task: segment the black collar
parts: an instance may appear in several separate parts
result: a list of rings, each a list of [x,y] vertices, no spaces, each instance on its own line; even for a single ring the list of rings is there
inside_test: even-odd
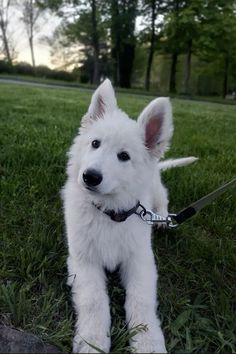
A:
[[[128,210],[122,210],[118,212],[116,212],[113,210],[106,209],[105,211],[101,210],[101,206],[94,204],[95,207],[100,210],[105,214],[109,216],[112,221],[120,222],[124,222],[128,217],[136,213],[137,210],[140,205],[140,204],[139,200],[134,207]]]

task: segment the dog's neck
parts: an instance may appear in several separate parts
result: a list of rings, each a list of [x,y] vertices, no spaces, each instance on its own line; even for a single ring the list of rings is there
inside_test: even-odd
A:
[[[124,222],[127,218],[136,213],[136,212],[140,205],[140,204],[139,200],[131,209],[125,210],[124,209],[120,210],[117,212],[113,209],[102,209],[101,206],[93,203],[94,206],[109,217],[110,217],[111,220],[117,222]]]

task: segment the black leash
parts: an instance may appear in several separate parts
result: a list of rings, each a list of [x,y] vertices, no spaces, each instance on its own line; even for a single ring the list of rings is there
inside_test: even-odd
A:
[[[221,195],[236,184],[236,179],[233,180],[220,187],[214,191],[208,194],[197,201],[191,204],[176,214],[169,214],[165,219],[159,215],[154,213],[150,210],[146,210],[142,205],[143,211],[138,215],[149,224],[153,225],[157,223],[160,223],[167,226],[169,228],[175,228],[193,216],[197,213],[203,208]]]
[[[190,218],[221,195],[236,184],[236,179],[233,179],[233,180],[220,187],[214,191],[208,194],[197,201],[191,204],[186,208],[181,211],[177,214],[171,217],[177,222],[177,224],[182,224],[182,223]]]
[[[170,214],[166,217],[157,214],[152,211],[147,209],[138,201],[134,207],[128,210],[121,210],[120,212],[116,212],[113,210],[101,210],[101,206],[94,204],[95,207],[110,217],[112,221],[119,222],[123,222],[130,216],[134,214],[138,215],[141,219],[151,225],[155,225],[157,222],[170,228],[175,228],[193,216],[197,213],[203,208],[221,195],[236,184],[236,179],[233,180],[220,187],[214,191],[208,194],[197,201],[191,204],[176,214]]]

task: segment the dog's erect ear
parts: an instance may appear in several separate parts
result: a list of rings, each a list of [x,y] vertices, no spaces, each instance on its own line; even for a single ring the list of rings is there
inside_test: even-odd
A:
[[[116,107],[117,106],[117,102],[115,96],[114,90],[111,83],[109,79],[106,79],[96,90],[93,95],[91,101],[88,111],[89,118],[95,120],[102,117],[105,113],[109,113],[113,111]]]
[[[162,97],[154,100],[146,107],[140,115],[138,119],[138,123],[143,131],[144,134],[145,144],[148,149],[158,157],[163,156],[165,151],[168,149],[169,142],[172,136],[173,131],[172,118],[172,110],[169,98]]]

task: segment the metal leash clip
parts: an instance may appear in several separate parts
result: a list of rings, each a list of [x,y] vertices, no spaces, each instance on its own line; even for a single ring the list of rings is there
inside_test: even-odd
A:
[[[236,178],[231,181],[223,185],[214,191],[208,194],[203,197],[182,210],[176,214],[169,213],[167,217],[163,217],[157,214],[152,211],[147,209],[139,202],[136,209],[135,214],[139,216],[145,222],[150,225],[154,225],[157,223],[164,225],[168,228],[175,228],[193,216],[203,208],[209,204],[218,197],[220,196],[230,188],[236,185]],[[137,211],[140,207],[142,210]]]
[[[171,213],[169,214],[168,215],[168,221],[169,219],[168,223],[169,222],[167,226],[170,228],[176,228],[180,225],[176,222],[175,218],[177,215],[178,214]]]
[[[140,216],[143,221],[150,225],[154,225],[157,223],[163,224],[167,226],[169,228],[175,228],[179,225],[178,224],[174,222],[174,218],[175,214],[168,214],[168,216],[166,217],[160,216],[162,215],[157,214],[150,210],[146,209],[143,205],[139,204],[139,208],[140,207],[143,209],[139,212],[136,212],[136,214]]]

